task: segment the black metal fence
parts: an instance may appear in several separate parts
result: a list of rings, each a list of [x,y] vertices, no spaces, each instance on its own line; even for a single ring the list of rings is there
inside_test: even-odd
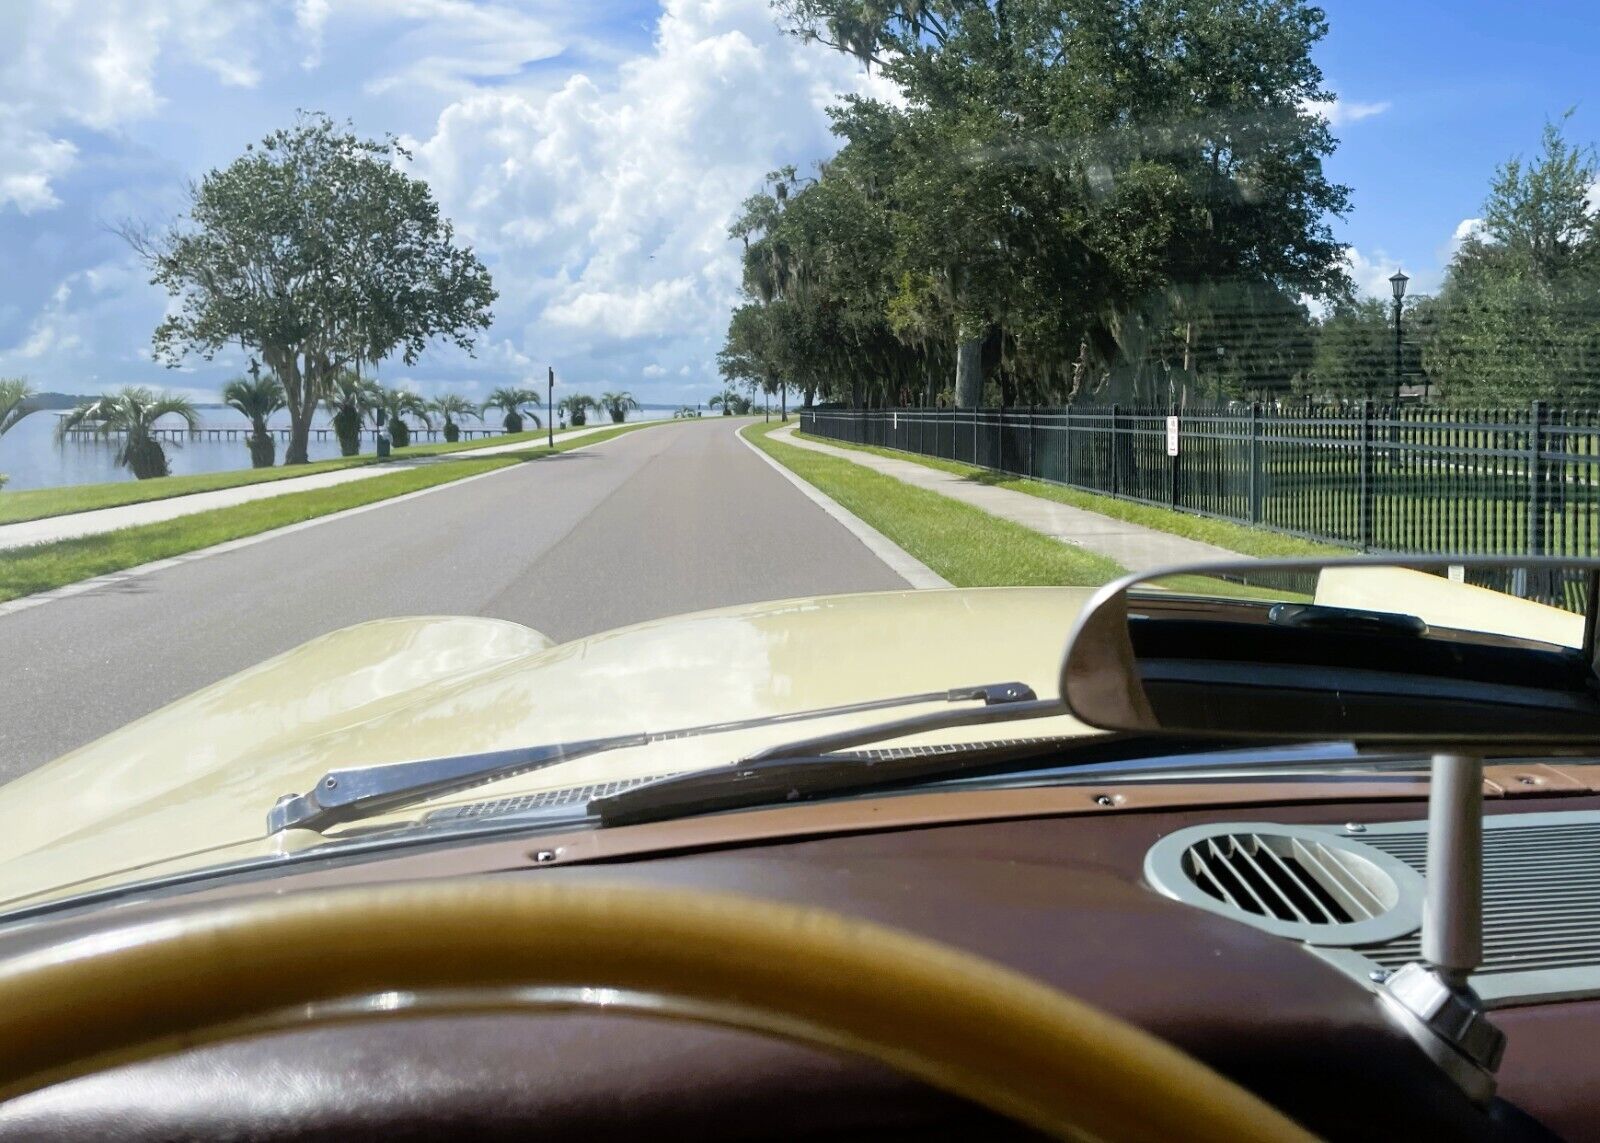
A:
[[[940,457],[1104,494],[1274,529],[1335,545],[1380,551],[1418,553],[1592,555],[1600,551],[1600,409],[1558,409],[1536,402],[1520,410],[1358,407],[1277,409],[1258,406],[1206,410],[1112,407],[997,410],[802,410],[801,429],[828,438]]]

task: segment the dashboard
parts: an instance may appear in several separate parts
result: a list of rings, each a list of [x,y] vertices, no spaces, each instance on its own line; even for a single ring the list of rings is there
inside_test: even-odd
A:
[[[473,874],[702,889],[812,905],[911,931],[1024,971],[1166,1038],[1328,1138],[1546,1139],[1583,1137],[1600,1118],[1600,1087],[1592,1048],[1600,1029],[1600,795],[1548,766],[1498,773],[1503,795],[1486,802],[1486,966],[1475,980],[1509,1039],[1494,1106],[1471,1105],[1392,1022],[1374,994],[1372,980],[1414,953],[1420,861],[1416,839],[1425,810],[1414,782],[1349,781],[1345,800],[1306,801],[1313,791],[1290,782],[1174,786],[1168,798],[1141,786],[952,792],[822,803],[571,835],[566,840],[505,841],[240,884],[20,925],[0,933],[0,955],[228,896],[309,891],[323,885]],[[0,1106],[0,1141],[66,1138],[409,1139],[452,1133],[486,1139],[575,1130],[597,1138],[1030,1138],[1030,1133],[876,1065],[742,1033],[630,1017],[483,1014],[321,1027],[202,1048],[51,1087]],[[1250,905],[1252,868],[1296,864],[1296,842],[1347,870],[1325,902],[1313,888],[1289,910]],[[1191,860],[1194,847],[1239,863],[1232,873]]]

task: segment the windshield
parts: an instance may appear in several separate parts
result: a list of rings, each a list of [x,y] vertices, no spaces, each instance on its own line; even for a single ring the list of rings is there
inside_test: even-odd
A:
[[[1184,573],[1142,587],[1154,613],[1373,630],[1590,650],[1587,558],[1600,555],[1600,111],[1584,102],[1586,26],[1556,6],[1519,11],[1516,38],[1495,14],[1277,0],[618,0],[578,5],[522,0],[373,4],[14,0],[0,61],[0,549],[0,904],[162,873],[289,856],[532,798],[610,797],[661,780],[760,766],[774,792],[808,759],[862,751],[949,751],[959,768],[1061,764],[1102,734],[1061,705],[1063,651],[1095,591],[1125,575],[1215,560],[1450,555],[1460,568],[1303,576]],[[1472,568],[1472,556],[1568,559],[1576,567]],[[851,769],[815,788],[859,787]],[[684,805],[716,801],[691,783]]]

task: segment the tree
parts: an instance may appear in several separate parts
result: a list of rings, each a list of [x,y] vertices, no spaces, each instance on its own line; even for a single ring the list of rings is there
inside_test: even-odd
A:
[[[199,416],[192,403],[186,398],[141,387],[128,387],[80,405],[59,419],[57,430],[59,437],[82,425],[92,425],[102,435],[121,434],[122,438],[114,462],[129,469],[140,480],[169,475],[169,465],[163,445],[153,434],[157,421],[166,416],[180,417],[191,431],[198,426]]]
[[[0,437],[2,437],[24,417],[35,410],[27,403],[35,392],[24,378],[0,378]],[[4,474],[0,474],[0,488],[6,481]]]
[[[411,155],[393,138],[364,140],[323,114],[302,114],[292,127],[273,132],[239,158],[190,186],[187,219],[159,234],[129,223],[121,231],[177,304],[153,335],[156,356],[174,366],[191,352],[208,359],[232,342],[259,356],[284,385],[292,427],[285,463],[305,463],[312,414],[341,369],[377,362],[397,352],[411,365],[429,342],[439,337],[471,353],[475,332],[488,326],[495,294],[488,273],[470,248],[457,247],[451,222],[442,218],[426,183],[407,174],[396,164]]]
[[[1208,323],[1218,316],[1218,295],[1257,298],[1266,350],[1233,344],[1228,355],[1251,364],[1237,383],[1276,388],[1305,366],[1310,322],[1289,312],[1303,297],[1331,302],[1349,290],[1342,254],[1326,221],[1345,212],[1349,191],[1326,180],[1321,164],[1335,143],[1317,107],[1329,99],[1310,51],[1327,29],[1321,11],[1297,0],[1143,0],[778,0],[781,22],[796,35],[846,51],[879,69],[900,90],[897,102],[853,97],[831,111],[843,147],[809,186],[772,178],[734,229],[745,244],[746,291],[769,329],[767,361],[783,361],[786,382],[810,374],[862,401],[932,400],[944,390],[960,405],[975,405],[990,391],[1003,403],[1088,397],[1151,403],[1206,389]],[[734,367],[749,368],[751,338],[741,338]]]
[[[1484,206],[1481,228],[1462,242],[1435,303],[1429,307],[1430,333],[1423,353],[1427,368],[1451,402],[1498,403],[1529,400],[1592,401],[1600,394],[1600,215],[1588,197],[1600,171],[1594,149],[1569,144],[1559,122],[1545,125],[1540,154],[1528,164],[1515,157],[1498,167]]]
[[[586,424],[588,412],[599,407],[599,403],[594,397],[584,394],[570,394],[556,403],[556,410],[566,416],[572,426],[576,427]]]
[[[524,432],[524,420],[531,420],[535,428],[543,425],[537,411],[540,404],[540,394],[533,390],[510,387],[502,387],[491,392],[480,413],[492,408],[499,409],[504,413],[503,428],[509,435]]]
[[[387,426],[390,438],[395,448],[407,447],[410,443],[410,427],[405,418],[409,416],[416,417],[427,429],[432,427],[429,403],[419,394],[410,390],[378,386],[375,390],[374,410],[380,419],[379,428]]]
[[[1392,303],[1376,298],[1367,298],[1339,303],[1324,317],[1317,328],[1314,366],[1303,388],[1316,396],[1335,399],[1391,401],[1395,390],[1395,331]],[[1417,316],[1423,303],[1418,299],[1408,299],[1403,316],[1406,331],[1401,364],[1401,377],[1422,375]]]
[[[271,468],[275,459],[275,439],[268,429],[267,423],[270,417],[285,407],[286,399],[281,383],[270,373],[262,375],[258,369],[253,371],[252,376],[235,378],[226,384],[222,392],[224,402],[246,417],[251,423],[252,431],[247,441],[253,468]]]
[[[614,423],[624,423],[628,412],[637,410],[641,407],[638,401],[628,392],[605,392],[599,399],[599,405],[606,410]]]
[[[441,417],[445,441],[453,443],[459,440],[460,430],[455,419],[479,418],[478,407],[457,393],[445,393],[432,399],[428,406],[431,411]]]
[[[0,437],[11,429],[23,418],[35,410],[28,402],[34,395],[34,390],[26,380],[21,378],[0,378]]]
[[[751,401],[732,387],[728,387],[723,391],[709,399],[707,403],[709,408],[720,408],[724,416],[745,415],[751,411]]]
[[[359,454],[362,428],[367,417],[377,409],[378,386],[349,369],[342,369],[331,378],[328,388],[321,401],[330,414],[333,427],[339,442],[342,456],[354,456]]]

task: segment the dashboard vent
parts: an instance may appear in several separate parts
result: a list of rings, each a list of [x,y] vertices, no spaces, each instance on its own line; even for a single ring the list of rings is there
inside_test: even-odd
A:
[[[1405,863],[1386,853],[1316,828],[1245,823],[1202,826],[1177,832],[1158,843],[1147,856],[1145,871],[1148,882],[1169,896],[1278,934],[1323,944],[1350,945],[1391,940],[1415,929],[1420,922],[1421,877]]]
[[[1600,820],[1585,812],[1568,814],[1491,816],[1485,823],[1483,865],[1484,964],[1474,976],[1474,986],[1482,988],[1488,979],[1507,974],[1600,968]],[[1425,870],[1426,832],[1413,826],[1409,831],[1375,835],[1367,840],[1420,871]],[[1420,957],[1420,939],[1414,935],[1360,951],[1378,965],[1391,970]]]
[[[1210,895],[1244,912],[1312,925],[1345,924],[1385,914],[1396,904],[1398,894],[1394,883],[1377,871],[1369,860],[1322,843],[1270,834],[1247,833],[1208,838],[1190,847],[1184,859],[1187,872],[1196,885]]]
[[[1158,842],[1147,855],[1144,874],[1151,885],[1168,895],[1278,935],[1299,939],[1313,953],[1366,984],[1421,958],[1420,922],[1427,849],[1426,821],[1359,823],[1348,828],[1223,822],[1180,831]],[[1483,820],[1483,963],[1471,976],[1471,985],[1491,1008],[1600,995],[1600,811],[1492,813]],[[1386,911],[1364,916],[1350,901],[1370,910],[1370,900],[1355,891],[1357,885],[1370,889]],[[1393,878],[1393,892],[1371,877]]]

